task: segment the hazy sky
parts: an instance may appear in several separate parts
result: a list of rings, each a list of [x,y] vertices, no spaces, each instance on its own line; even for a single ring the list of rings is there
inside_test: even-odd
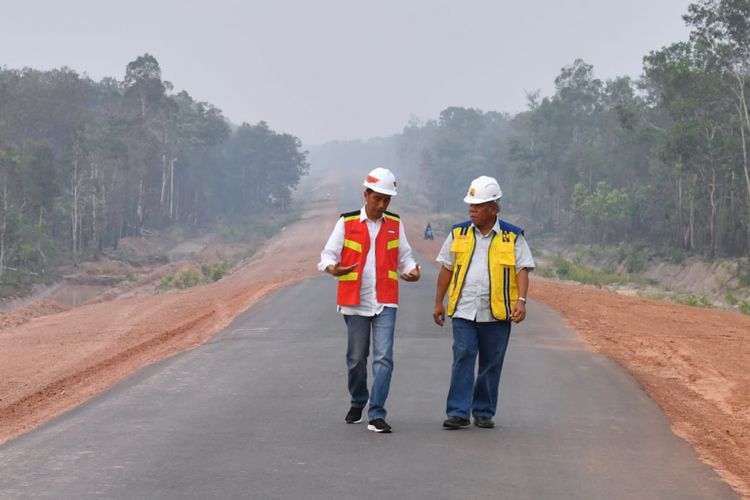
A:
[[[421,119],[436,118],[441,110],[452,105],[515,113],[525,107],[525,92],[541,89],[543,96],[553,93],[553,81],[562,67],[580,58],[593,65],[596,77],[603,79],[624,75],[639,77],[643,54],[688,37],[682,18],[690,0],[378,0],[369,2],[350,0],[192,0],[47,0],[0,0],[0,64],[12,69],[27,66],[44,69],[68,66],[97,80],[108,75],[122,80],[127,63],[146,52],[155,56],[161,65],[163,78],[172,82],[176,91],[185,89],[196,99],[213,103],[234,123],[266,121],[272,129],[298,135],[308,146],[334,139],[367,138],[400,132],[412,115]]]

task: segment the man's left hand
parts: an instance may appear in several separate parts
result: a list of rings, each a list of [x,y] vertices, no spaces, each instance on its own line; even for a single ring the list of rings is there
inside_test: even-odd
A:
[[[516,323],[520,323],[525,319],[526,315],[526,304],[522,301],[519,300],[511,313],[511,320]]]
[[[419,280],[421,275],[420,274],[420,267],[421,267],[418,263],[415,268],[408,273],[405,273],[401,274],[401,278],[405,281],[411,282],[415,282]]]

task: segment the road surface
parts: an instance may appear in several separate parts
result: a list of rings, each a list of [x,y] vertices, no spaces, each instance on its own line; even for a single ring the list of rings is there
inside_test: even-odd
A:
[[[343,422],[349,403],[346,387],[344,322],[334,309],[335,280],[325,275],[282,290],[246,313],[207,344],[147,368],[93,400],[46,425],[0,447],[0,499],[171,498],[180,499],[229,498],[278,499],[396,498],[625,499],[737,498],[685,442],[671,434],[669,422],[636,382],[613,362],[588,352],[554,312],[532,301],[527,322],[514,328],[502,380],[497,426],[493,431],[474,427],[450,432],[441,429],[451,363],[450,328],[439,329],[430,319],[436,270],[425,264],[423,282],[403,285],[395,348],[395,369],[387,409],[393,435],[369,433],[365,424],[348,425]]]

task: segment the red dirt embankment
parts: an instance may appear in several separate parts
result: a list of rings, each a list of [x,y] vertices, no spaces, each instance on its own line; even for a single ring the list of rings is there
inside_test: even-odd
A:
[[[127,292],[128,297],[76,307],[56,314],[49,314],[54,305],[39,303],[0,316],[7,328],[0,329],[0,444],[19,435],[78,405],[146,365],[201,344],[225,327],[239,314],[273,291],[316,274],[316,264],[327,235],[322,235],[315,219],[334,221],[337,213],[331,201],[314,206],[299,223],[285,229],[261,248],[248,262],[220,281],[184,290],[156,293],[154,286],[138,293]]]
[[[530,299],[544,303],[555,309],[576,332],[592,351],[608,356],[633,375],[660,406],[672,423],[673,431],[693,445],[703,460],[714,468],[724,480],[745,498],[750,498],[750,371],[747,364],[750,359],[750,317],[736,312],[701,308],[623,295],[602,288],[558,282],[535,276],[532,272],[529,295]],[[419,231],[421,219],[415,217],[416,227],[408,235],[410,243],[425,256],[435,257],[443,240],[425,241]],[[528,309],[528,315],[533,315],[533,302]]]

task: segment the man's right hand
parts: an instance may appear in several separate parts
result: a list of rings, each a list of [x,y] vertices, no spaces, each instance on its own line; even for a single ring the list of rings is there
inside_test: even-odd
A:
[[[445,311],[444,307],[442,303],[436,304],[433,313],[433,318],[436,324],[440,326],[444,326],[445,318]]]
[[[326,271],[334,276],[338,277],[347,274],[351,272],[357,267],[358,267],[358,263],[348,266],[341,266],[340,261],[334,265],[329,265],[326,267]]]

